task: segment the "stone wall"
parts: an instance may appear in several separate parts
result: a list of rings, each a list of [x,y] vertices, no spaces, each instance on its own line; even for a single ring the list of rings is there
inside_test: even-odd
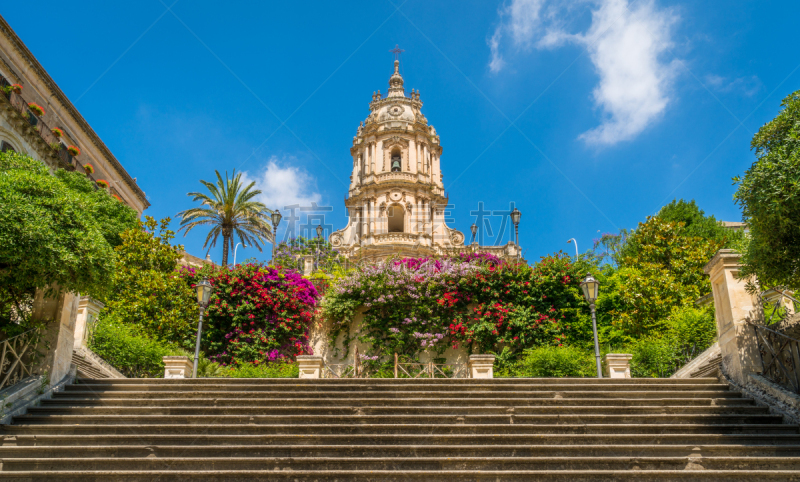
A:
[[[360,332],[363,317],[364,307],[358,309],[350,326],[349,337],[353,340],[347,353],[343,347],[344,335],[340,335],[337,339],[335,347],[331,345],[333,322],[321,316],[315,317],[309,334],[310,344],[314,355],[321,355],[325,363],[331,364],[346,363],[351,364],[353,361],[354,349],[357,345],[360,354],[369,353],[369,344],[361,342],[356,339]],[[442,355],[427,353],[420,353],[420,362],[427,362],[434,358],[445,358],[445,363],[451,364],[458,363],[467,363],[469,357],[466,348],[453,349],[449,347]]]

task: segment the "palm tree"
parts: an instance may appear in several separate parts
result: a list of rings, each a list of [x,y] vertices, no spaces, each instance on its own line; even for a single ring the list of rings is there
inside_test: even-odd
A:
[[[271,211],[263,203],[253,200],[261,191],[253,188],[256,182],[252,182],[245,187],[241,180],[241,173],[234,172],[229,180],[227,170],[224,182],[219,172],[215,171],[217,178],[216,185],[204,180],[199,180],[209,191],[211,196],[198,192],[190,192],[187,196],[192,196],[194,201],[201,201],[201,206],[177,213],[182,218],[179,232],[183,229],[185,237],[196,226],[212,226],[203,246],[215,247],[220,233],[223,239],[223,266],[227,265],[229,249],[233,248],[235,235],[246,246],[254,246],[261,251],[260,243],[274,240],[270,218]]]

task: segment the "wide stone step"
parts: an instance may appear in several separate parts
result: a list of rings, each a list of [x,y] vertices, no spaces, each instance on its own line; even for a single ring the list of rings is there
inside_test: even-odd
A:
[[[684,379],[658,378],[643,378],[621,379],[573,378],[565,377],[563,378],[505,378],[483,379],[453,379],[433,378],[404,379],[382,378],[354,379],[279,379],[213,378],[181,379],[146,378],[102,380],[86,379],[77,379],[75,385],[106,385],[111,384],[134,385],[165,385],[169,386],[215,384],[238,385],[250,385],[254,384],[295,386],[302,385],[315,387],[322,386],[352,385],[356,386],[403,385],[417,384],[450,386],[473,385],[487,386],[506,385],[528,385],[535,384],[570,385],[579,384],[585,386],[617,384],[636,385],[720,385],[719,379],[713,377]]]
[[[272,407],[261,405],[245,405],[230,403],[216,404],[210,399],[206,405],[184,406],[183,404],[160,406],[148,406],[98,405],[79,401],[69,402],[47,400],[42,406],[28,409],[28,413],[32,415],[70,414],[109,415],[235,415],[245,413],[251,415],[302,416],[371,415],[389,416],[412,415],[416,417],[461,415],[551,415],[582,414],[605,415],[644,415],[657,414],[702,415],[727,414],[734,415],[769,415],[769,409],[765,407],[728,405],[718,406],[705,405],[697,406],[661,406],[657,405],[635,406],[563,406],[483,407],[452,406],[448,407],[376,407],[372,406],[356,407]]]
[[[450,400],[466,403],[480,403],[489,400],[508,400],[514,403],[519,400],[541,399],[566,400],[578,399],[603,400],[628,399],[647,400],[668,398],[673,399],[711,399],[726,398],[733,399],[742,398],[739,393],[720,390],[688,391],[658,391],[654,392],[636,391],[591,392],[583,391],[570,391],[560,392],[544,391],[528,392],[522,391],[505,394],[492,392],[429,392],[365,393],[337,392],[298,393],[286,393],[266,391],[251,391],[241,392],[226,390],[183,392],[155,391],[136,392],[130,391],[86,391],[68,390],[62,394],[71,398],[102,398],[131,399],[164,398],[180,399],[213,398],[223,393],[225,397],[243,400],[252,399],[260,399],[278,402],[282,400],[293,403],[316,400],[329,401],[379,401],[383,403],[415,403],[422,400],[441,401],[445,403]]]
[[[333,458],[366,457],[565,457],[682,457],[690,456],[765,457],[769,456],[800,457],[800,445],[747,444],[712,444],[706,445],[688,444],[666,444],[640,443],[635,444],[513,445],[493,444],[453,445],[384,445],[377,452],[374,445],[353,444],[345,445],[180,445],[80,446],[0,446],[0,459],[25,458],[137,457],[320,457]]]
[[[674,481],[722,480],[727,482],[778,481],[800,481],[800,472],[792,470],[640,470],[633,471],[571,470],[553,471],[541,470],[497,471],[443,470],[439,471],[413,470],[396,471],[372,470],[355,471],[335,470],[310,471],[306,470],[251,470],[171,471],[167,470],[151,471],[18,471],[0,472],[0,479],[26,481],[76,480],[83,482],[105,482],[109,480],[141,481],[161,480],[178,481],[219,481],[232,482],[260,480],[300,482],[298,481],[379,482],[432,481],[451,482],[455,480],[462,482],[532,481],[609,482],[623,480]]]
[[[693,434],[689,433],[665,434],[494,434],[428,434],[424,433],[406,434],[290,434],[232,435],[203,433],[186,435],[174,434],[123,434],[119,435],[107,434],[87,435],[21,434],[4,436],[3,444],[35,446],[48,445],[163,445],[167,444],[184,445],[312,445],[323,444],[327,445],[372,444],[376,446],[403,444],[415,444],[434,445],[440,444],[455,445],[490,444],[495,443],[549,445],[624,444],[758,444],[795,445],[800,444],[800,435],[794,434]]]
[[[3,436],[24,435],[166,435],[203,435],[212,433],[216,436],[287,435],[355,435],[380,438],[386,435],[489,435],[498,437],[528,435],[643,434],[661,435],[668,434],[682,435],[697,434],[779,434],[798,435],[797,427],[773,423],[767,424],[747,423],[729,424],[716,423],[695,424],[691,423],[673,424],[667,423],[631,424],[615,423],[609,424],[593,423],[553,424],[479,424],[475,425],[455,424],[366,424],[362,423],[344,424],[285,424],[247,423],[229,424],[224,423],[154,424],[149,419],[147,422],[126,424],[61,424],[14,425],[4,427],[2,431]]]
[[[71,458],[20,458],[3,460],[3,471],[60,471],[112,470],[139,471],[157,470],[172,471],[225,470],[311,470],[316,471],[337,470],[430,471],[453,470],[492,470],[496,471],[543,470],[684,470],[688,467],[692,470],[800,470],[800,457],[705,457],[695,456],[673,457],[429,457],[363,457],[341,458],[313,457],[243,457],[117,458],[91,457],[77,459]]]
[[[440,396],[467,394],[507,393],[564,392],[664,392],[729,391],[728,386],[721,384],[710,384],[706,385],[688,384],[655,385],[611,384],[596,385],[574,384],[544,384],[495,386],[479,385],[462,385],[458,386],[444,385],[418,384],[400,385],[396,384],[384,385],[305,385],[249,384],[204,384],[200,385],[180,384],[173,386],[158,384],[149,385],[114,383],[105,384],[97,383],[89,385],[68,385],[65,391],[126,392],[168,391],[173,392],[218,392],[222,391],[278,393],[287,394],[294,393],[315,394],[362,394],[383,393],[388,394],[403,393],[434,393]]]
[[[330,424],[334,425],[401,424],[428,425],[451,424],[473,425],[480,424],[532,425],[547,424],[666,424],[779,424],[787,428],[797,430],[797,425],[783,425],[782,417],[770,414],[758,415],[695,415],[673,414],[619,415],[603,415],[588,413],[535,415],[511,413],[503,415],[348,415],[343,416],[321,415],[178,415],[91,415],[33,414],[14,417],[14,425],[23,424],[102,424],[106,425],[121,424],[158,424],[162,425],[177,424],[282,424],[291,425]],[[6,424],[3,429],[13,427]]]

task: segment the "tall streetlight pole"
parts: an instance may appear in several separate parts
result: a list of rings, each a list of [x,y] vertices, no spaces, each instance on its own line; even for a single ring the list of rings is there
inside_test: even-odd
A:
[[[246,244],[239,242],[241,243],[237,243],[234,250],[233,265],[235,268],[236,264],[236,256],[237,250],[239,245],[242,245],[243,248],[246,248]]]
[[[521,212],[515,207],[513,211],[509,214],[514,225],[515,231],[515,244],[517,249],[518,255],[518,259],[522,258],[521,257],[521,252],[519,244],[519,240],[518,229],[519,224],[521,215]]]
[[[602,371],[599,346],[596,322],[596,310],[595,305],[599,292],[599,283],[591,274],[587,274],[587,276],[580,285],[582,289],[584,297],[590,305],[592,320],[592,322],[597,372],[597,378],[603,378]]]
[[[576,257],[576,261],[577,261],[579,254],[578,248],[578,244],[574,237],[567,241],[568,244],[574,242],[575,246]]]
[[[204,312],[207,307],[213,287],[207,279],[204,279],[196,285],[197,299],[199,310],[199,321],[196,340],[196,347],[193,366],[193,373],[192,378],[197,378],[197,374],[202,330],[202,324]]]
[[[273,227],[273,235],[272,252],[273,264],[275,258],[277,239],[277,227],[281,220],[282,216],[277,208],[271,215],[271,219]]]

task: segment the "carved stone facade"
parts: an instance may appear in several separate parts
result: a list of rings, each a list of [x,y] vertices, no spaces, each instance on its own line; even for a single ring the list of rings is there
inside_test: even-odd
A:
[[[419,92],[412,89],[409,97],[405,95],[404,81],[399,72],[399,61],[395,60],[387,94],[384,98],[379,91],[373,94],[368,117],[358,128],[350,152],[353,164],[348,197],[344,200],[350,218],[346,227],[331,234],[329,239],[333,247],[350,259],[380,260],[392,255],[415,257],[476,250],[484,252],[488,251],[503,257],[516,256],[517,251],[514,245],[491,247],[464,246],[464,233],[447,226],[445,219],[448,197],[444,190],[441,163],[442,146],[435,129],[421,112],[422,103]]]

